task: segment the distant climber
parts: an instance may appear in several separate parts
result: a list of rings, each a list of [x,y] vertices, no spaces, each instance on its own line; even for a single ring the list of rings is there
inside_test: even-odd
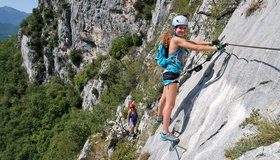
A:
[[[217,40],[211,42],[199,41],[192,41],[183,39],[187,32],[188,23],[187,16],[180,15],[173,18],[172,23],[172,31],[165,34],[160,42],[164,45],[164,47],[168,48],[168,56],[171,57],[172,55],[172,62],[167,65],[162,74],[162,78],[164,87],[162,95],[159,101],[158,108],[158,113],[156,121],[157,124],[161,124],[163,121],[163,126],[162,131],[160,135],[161,140],[166,141],[166,140],[174,142],[179,142],[179,138],[174,135],[170,133],[168,128],[170,123],[171,112],[174,107],[177,93],[177,85],[180,74],[183,70],[188,53],[187,49],[197,51],[213,51],[220,50],[227,45]]]
[[[134,135],[133,136],[137,134],[136,129],[137,129],[136,124],[137,126],[138,116],[138,115],[135,103],[134,101],[130,103],[128,109],[128,113],[127,118],[128,124],[130,128],[130,135]]]

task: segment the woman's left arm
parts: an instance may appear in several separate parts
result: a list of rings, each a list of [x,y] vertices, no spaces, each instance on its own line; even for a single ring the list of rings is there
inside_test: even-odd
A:
[[[130,121],[130,113],[131,111],[129,109],[127,117],[128,125]]]

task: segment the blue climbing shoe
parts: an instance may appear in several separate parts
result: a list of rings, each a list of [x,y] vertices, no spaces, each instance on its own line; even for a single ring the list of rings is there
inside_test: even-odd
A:
[[[160,135],[160,139],[163,141],[170,141],[175,143],[179,143],[180,139],[179,141],[179,137],[178,139],[174,134],[170,133],[162,133],[161,131]]]

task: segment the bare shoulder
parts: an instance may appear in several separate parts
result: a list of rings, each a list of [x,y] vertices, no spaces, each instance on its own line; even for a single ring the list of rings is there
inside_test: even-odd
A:
[[[177,44],[183,43],[187,42],[187,40],[183,38],[179,37],[173,37],[172,40]]]

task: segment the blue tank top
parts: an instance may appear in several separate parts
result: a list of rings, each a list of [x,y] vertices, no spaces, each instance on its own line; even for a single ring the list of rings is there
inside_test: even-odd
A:
[[[188,51],[181,47],[177,50],[177,51],[171,54],[170,55],[170,56],[174,54],[178,54],[176,55],[174,55],[172,59],[174,60],[174,63],[168,64],[165,70],[168,71],[170,71],[176,73],[180,73],[183,69],[185,65],[186,61],[185,61],[188,55]]]
[[[165,72],[170,71],[176,73],[180,73],[183,69],[185,65],[186,61],[185,61],[189,54],[188,50],[184,49],[186,48],[180,47],[179,47],[177,51],[171,54],[169,54],[169,56],[170,58],[173,54],[172,60],[173,58],[174,62],[170,64],[169,63],[164,71]],[[174,37],[176,37],[175,33],[173,36]]]
[[[130,112],[130,117],[132,120],[133,121],[137,120],[137,116],[135,110],[134,112]]]

